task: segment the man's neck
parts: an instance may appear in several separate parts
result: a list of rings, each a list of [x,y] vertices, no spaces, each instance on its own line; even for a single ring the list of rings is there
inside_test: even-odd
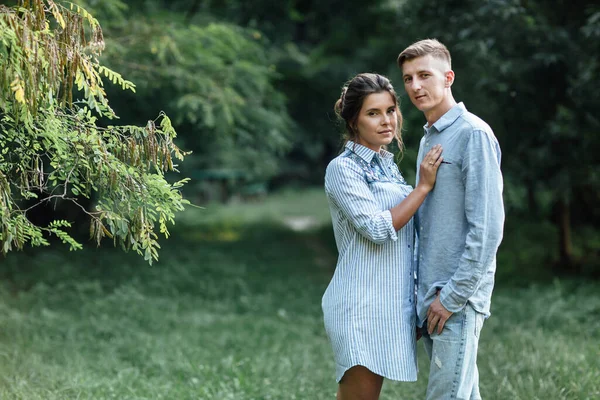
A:
[[[434,109],[424,113],[425,117],[427,121],[427,126],[430,127],[436,122],[447,112],[457,104],[453,97],[450,95],[447,100]]]

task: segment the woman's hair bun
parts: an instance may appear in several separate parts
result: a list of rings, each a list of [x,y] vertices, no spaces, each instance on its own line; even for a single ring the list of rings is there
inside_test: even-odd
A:
[[[337,115],[341,117],[341,115],[344,105],[345,101],[345,97],[348,87],[344,86],[341,93],[340,97],[336,102],[334,108],[335,111]]]

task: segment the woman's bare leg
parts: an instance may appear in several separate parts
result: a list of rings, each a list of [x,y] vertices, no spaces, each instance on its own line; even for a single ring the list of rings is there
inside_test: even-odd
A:
[[[372,372],[364,366],[355,366],[346,371],[338,387],[337,400],[378,400],[383,382],[383,377]]]

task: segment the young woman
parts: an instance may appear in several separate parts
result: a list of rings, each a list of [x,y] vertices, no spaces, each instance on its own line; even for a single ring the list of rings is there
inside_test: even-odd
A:
[[[335,106],[336,113],[345,122],[346,140],[343,152],[328,164],[325,177],[325,189],[328,197],[339,256],[334,275],[323,296],[322,305],[326,330],[334,350],[338,387],[338,400],[361,399],[378,399],[384,378],[402,381],[415,381],[417,376],[414,266],[413,262],[414,232],[412,217],[433,187],[438,167],[442,161],[440,145],[430,150],[420,166],[419,183],[414,190],[405,181],[395,163],[393,154],[384,149],[395,139],[401,149],[402,143],[400,135],[402,120],[395,91],[387,78],[381,75],[365,73],[356,76],[348,82]]]

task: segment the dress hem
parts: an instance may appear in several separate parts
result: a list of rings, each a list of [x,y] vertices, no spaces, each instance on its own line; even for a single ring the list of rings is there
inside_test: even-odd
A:
[[[356,363],[347,367],[337,364],[336,381],[338,383],[340,382],[346,372],[351,368],[357,366],[362,366],[366,368],[370,371],[376,374],[381,376],[386,379],[399,382],[416,382],[417,378],[418,368],[414,377],[409,378],[405,377],[392,376],[391,374],[387,374],[375,368],[372,368],[364,364],[360,363]]]

